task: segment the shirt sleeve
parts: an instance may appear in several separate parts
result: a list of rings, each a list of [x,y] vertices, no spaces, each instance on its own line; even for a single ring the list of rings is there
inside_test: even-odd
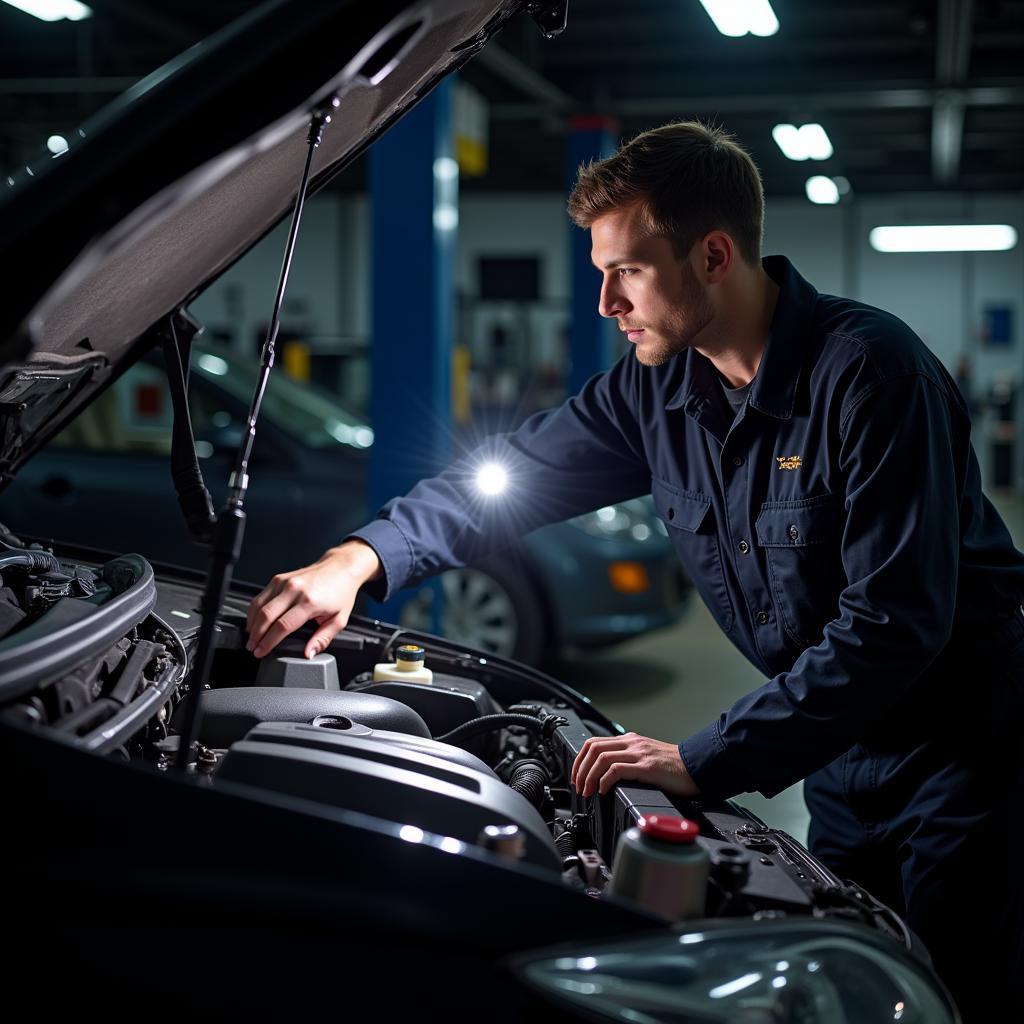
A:
[[[726,797],[756,789],[769,798],[822,767],[851,747],[862,733],[888,715],[949,641],[956,603],[959,543],[959,494],[967,431],[953,431],[953,411],[942,388],[923,374],[915,373],[873,384],[851,398],[840,420],[840,470],[846,482],[842,559],[847,583],[839,598],[838,616],[826,625],[821,643],[803,651],[792,667],[734,703],[719,719],[679,744],[685,766],[704,795]]]
[[[364,588],[370,596],[383,601],[403,587],[450,568],[471,563],[491,551],[510,545],[517,537],[549,523],[560,521],[604,505],[649,493],[650,476],[637,419],[637,376],[631,352],[610,370],[591,379],[578,394],[558,408],[534,415],[513,433],[494,437],[435,477],[419,482],[409,493],[386,504],[371,523],[349,535],[372,546],[383,564],[383,578]],[[499,495],[482,495],[475,481],[479,468],[490,461],[501,465],[508,477],[507,488]]]

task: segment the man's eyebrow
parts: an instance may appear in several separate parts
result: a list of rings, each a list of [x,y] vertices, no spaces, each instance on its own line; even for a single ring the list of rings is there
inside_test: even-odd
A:
[[[598,269],[613,269],[619,266],[626,265],[635,265],[645,262],[637,259],[632,259],[624,257],[617,257],[605,263],[603,267],[591,259],[592,264]]]

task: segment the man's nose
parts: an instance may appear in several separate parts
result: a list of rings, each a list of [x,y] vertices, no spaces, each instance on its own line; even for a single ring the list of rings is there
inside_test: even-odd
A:
[[[631,307],[622,295],[614,286],[614,281],[607,281],[603,283],[599,298],[598,311],[601,316],[611,318],[626,315]]]

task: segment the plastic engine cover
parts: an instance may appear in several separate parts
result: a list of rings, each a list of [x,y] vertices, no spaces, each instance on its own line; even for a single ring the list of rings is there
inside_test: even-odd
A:
[[[216,782],[232,781],[356,811],[475,844],[482,829],[489,825],[517,824],[525,838],[525,861],[559,871],[562,863],[542,816],[525,798],[508,787],[484,766],[484,771],[446,758],[447,744],[432,744],[438,753],[428,753],[379,736],[352,735],[316,727],[297,729],[270,724],[256,726],[245,739],[232,745],[217,771]]]
[[[372,729],[383,729],[429,738],[431,734],[423,719],[412,709],[392,699],[377,695],[317,689],[254,686],[217,689],[203,692],[201,696],[202,716],[199,741],[208,747],[225,748],[245,736],[253,727],[264,722],[291,722],[312,723],[315,718],[326,716],[349,718]],[[180,730],[179,709],[171,724]]]

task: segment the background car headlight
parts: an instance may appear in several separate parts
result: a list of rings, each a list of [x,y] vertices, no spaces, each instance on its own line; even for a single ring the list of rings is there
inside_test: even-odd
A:
[[[737,921],[733,922],[701,922],[700,930],[677,932],[572,950],[560,950],[520,958],[510,966],[527,984],[557,1002],[569,1003],[593,1017],[644,1024],[763,1024],[768,1021],[807,1024],[866,1024],[891,1020],[900,1024],[957,1024],[960,1019],[947,993],[926,966],[891,940],[862,926],[838,922]]]
[[[568,521],[573,525],[593,536],[604,538],[631,539],[642,542],[657,534],[667,536],[667,529],[654,512],[653,505],[649,499],[634,499],[629,501],[607,506],[574,518]]]

